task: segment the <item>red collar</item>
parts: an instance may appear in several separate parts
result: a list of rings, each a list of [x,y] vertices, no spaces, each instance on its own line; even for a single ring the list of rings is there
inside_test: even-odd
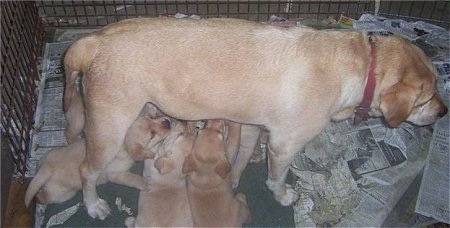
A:
[[[363,121],[365,121],[370,117],[369,112],[372,109],[370,108],[372,101],[373,97],[376,83],[375,71],[376,65],[376,48],[375,41],[376,41],[375,37],[369,37],[369,41],[371,49],[370,52],[370,67],[368,75],[364,92],[363,99],[359,105],[355,108],[355,112],[354,125],[358,125],[359,124]]]

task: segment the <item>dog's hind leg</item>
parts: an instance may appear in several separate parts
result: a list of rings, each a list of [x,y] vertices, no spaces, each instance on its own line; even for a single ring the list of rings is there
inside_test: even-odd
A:
[[[77,140],[78,139],[82,138],[82,132],[84,127],[85,121],[84,106],[82,102],[82,99],[81,94],[77,94],[72,97],[72,102],[65,114],[67,121],[67,123],[65,131],[65,135],[67,143],[70,144]]]
[[[107,107],[91,106],[98,109],[94,111],[86,112],[91,114],[90,116],[86,115],[85,135],[86,137],[86,157],[80,168],[80,175],[82,180],[83,194],[83,201],[89,215],[94,218],[104,219],[110,214],[110,210],[106,201],[98,197],[96,189],[97,180],[99,176],[118,153],[121,150],[126,131],[133,121],[135,115],[140,111],[138,110],[128,115],[113,116],[115,112],[111,112],[111,107]]]

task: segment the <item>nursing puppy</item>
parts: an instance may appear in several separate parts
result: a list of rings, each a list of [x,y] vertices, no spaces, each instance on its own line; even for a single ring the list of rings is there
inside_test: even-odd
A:
[[[125,220],[126,226],[131,227],[192,227],[193,223],[186,188],[186,175],[182,173],[182,166],[186,156],[191,152],[194,139],[193,135],[189,133],[185,125],[177,120],[171,119],[171,130],[167,137],[152,149],[156,154],[155,159],[146,159],[143,176],[149,179],[151,188],[147,191],[141,191],[139,197],[138,213],[136,218],[130,217]],[[130,155],[135,151],[129,150]],[[139,150],[136,154],[140,155]]]
[[[364,32],[341,30],[317,30],[301,27],[281,28],[243,20],[223,19],[188,20],[137,18],[114,23],[75,42],[66,53],[65,62],[66,73],[68,77],[74,72],[82,72],[83,95],[86,112],[86,122],[84,130],[88,155],[81,168],[84,202],[90,216],[103,219],[108,205],[100,200],[94,186],[98,177],[120,150],[127,131],[144,102],[153,102],[167,115],[183,120],[224,119],[249,125],[253,132],[248,139],[242,138],[244,144],[255,145],[260,125],[269,131],[270,137],[268,148],[269,171],[266,183],[278,201],[283,205],[289,205],[298,199],[298,194],[285,181],[289,166],[303,146],[320,133],[330,121],[349,118],[362,100],[369,72],[373,69],[375,80],[373,98],[369,103],[368,114],[375,117],[383,117],[388,125],[395,127],[405,120],[417,125],[429,125],[448,112],[436,91],[436,72],[431,62],[420,49],[404,39],[394,36],[385,37],[381,36],[371,37]],[[66,91],[64,103],[70,103],[72,92]],[[72,86],[66,86],[66,90],[72,90]]]
[[[25,194],[25,204],[28,206],[35,195],[39,203],[43,204],[60,203],[65,201],[73,197],[77,191],[82,189],[82,183],[79,171],[80,165],[84,161],[86,154],[86,145],[84,139],[80,139],[66,146],[52,149],[44,156],[40,162],[39,168],[35,176],[30,183]],[[153,107],[151,104],[146,104],[141,113],[127,132],[128,141],[126,145],[140,145],[143,141],[142,132],[149,128],[153,129],[145,134],[149,140],[146,141],[146,149],[152,147],[167,136],[170,125],[166,117],[160,117],[152,119],[149,115],[154,116]],[[97,185],[106,183],[108,181],[144,190],[148,189],[148,181],[141,176],[132,173],[128,171],[135,161],[127,154],[123,148],[121,150],[100,176],[97,181]],[[155,155],[149,152],[147,157],[152,157]],[[136,136],[136,140],[132,139]]]
[[[201,227],[236,227],[250,222],[250,212],[248,208],[245,195],[241,193],[234,196],[229,177],[230,165],[226,157],[226,141],[224,133],[224,121],[220,120],[209,120],[204,129],[200,130],[194,142],[192,153],[187,156],[183,166],[183,172],[188,174],[187,179],[187,189],[194,225]]]

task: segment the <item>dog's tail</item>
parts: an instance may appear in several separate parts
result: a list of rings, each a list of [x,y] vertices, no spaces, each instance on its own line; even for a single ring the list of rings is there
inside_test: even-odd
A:
[[[33,178],[28,187],[25,194],[25,205],[28,207],[34,197],[44,184],[50,179],[51,175],[51,171],[42,167],[37,173],[35,177]]]
[[[67,112],[72,102],[73,96],[81,96],[81,81],[81,77],[86,75],[87,70],[95,56],[98,50],[99,44],[99,40],[95,34],[91,34],[78,40],[72,44],[65,54],[64,62],[66,79],[65,77],[64,107],[64,112]]]

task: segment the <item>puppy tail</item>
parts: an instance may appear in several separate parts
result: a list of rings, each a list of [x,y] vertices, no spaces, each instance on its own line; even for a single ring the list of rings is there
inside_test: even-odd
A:
[[[40,169],[30,183],[26,191],[25,196],[25,203],[26,207],[28,207],[34,197],[41,188],[50,178],[51,173],[49,172],[45,169]]]

